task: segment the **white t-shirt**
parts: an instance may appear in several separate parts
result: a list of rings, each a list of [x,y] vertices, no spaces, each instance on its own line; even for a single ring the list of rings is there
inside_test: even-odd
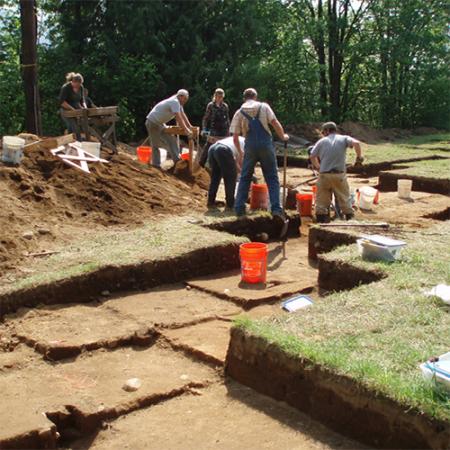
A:
[[[180,103],[176,95],[157,103],[147,116],[147,119],[154,123],[162,125],[168,122],[174,118],[176,113],[184,110]]]
[[[226,146],[232,150],[234,158],[235,157],[236,158],[238,154],[238,151],[235,145],[234,146],[233,136],[232,136],[216,141],[216,144],[219,143]],[[239,136],[239,140],[242,152],[243,150],[244,152],[245,139],[241,136]]]
[[[242,110],[252,117],[255,117],[259,108],[261,107],[259,115],[259,119],[262,124],[267,131],[271,133],[269,125],[276,117],[273,111],[270,106],[266,103],[262,103],[254,100],[248,100],[241,106]],[[238,134],[246,136],[248,129],[248,119],[244,117],[245,116],[238,109],[233,117],[230,128],[230,134]]]

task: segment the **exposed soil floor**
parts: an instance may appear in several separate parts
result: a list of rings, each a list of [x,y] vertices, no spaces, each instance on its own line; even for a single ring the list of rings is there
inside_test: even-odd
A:
[[[316,299],[315,280],[318,272],[308,265],[306,237],[288,241],[284,260],[277,243],[271,244],[268,280],[282,280],[273,295],[261,297],[263,304],[244,313],[250,294],[262,293],[261,286],[245,289],[239,286],[239,274],[218,274],[215,288],[205,289],[199,279],[199,288],[190,287],[195,283],[162,286],[143,293],[125,295],[87,304],[42,306],[31,310],[23,309],[7,317],[0,329],[2,346],[0,354],[0,387],[3,394],[0,406],[0,448],[24,442],[32,448],[55,445],[57,430],[62,436],[58,445],[62,448],[212,448],[362,448],[358,443],[345,439],[284,404],[272,400],[222,377],[222,370],[228,346],[231,320],[241,314],[249,314],[254,317],[283,313],[279,299],[305,286]],[[129,378],[140,378],[142,385],[136,392],[126,392],[122,387]],[[222,287],[233,293],[231,298],[222,297]]]
[[[373,206],[371,211],[355,209],[355,218],[358,220],[365,220],[384,221],[393,224],[403,224],[410,225],[414,227],[426,227],[431,226],[433,222],[429,220],[431,216],[438,215],[450,207],[450,196],[426,192],[412,191],[411,199],[403,199],[398,197],[397,192],[379,192],[379,204]],[[311,193],[314,183],[312,170],[294,167],[289,167],[287,171],[287,184],[292,188],[300,192]],[[351,189],[355,191],[365,186],[376,187],[378,183],[378,177],[362,177],[356,174],[348,174],[348,180]],[[224,200],[224,193],[222,185],[218,195],[219,200]],[[262,180],[262,174],[258,168],[255,174]],[[283,176],[280,169],[280,177]]]

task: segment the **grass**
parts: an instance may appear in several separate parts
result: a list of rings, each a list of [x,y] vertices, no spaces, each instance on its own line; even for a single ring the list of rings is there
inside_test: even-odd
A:
[[[439,283],[450,283],[450,265],[448,261],[448,249],[450,245],[450,224],[445,223],[426,231],[412,234],[401,260],[392,264],[364,262],[360,259],[355,245],[339,248],[327,255],[327,259],[343,261],[369,270],[378,269],[388,273],[388,277],[376,283],[360,286],[350,291],[335,293],[316,302],[313,308],[285,316],[260,321],[240,320],[239,326],[276,344],[289,354],[307,359],[353,378],[374,391],[380,392],[410,408],[416,408],[440,419],[450,420],[450,399],[437,393],[423,381],[418,365],[432,356],[449,351],[450,337],[450,310],[434,298],[426,297],[423,291]]]
[[[400,173],[405,175],[416,176],[439,179],[450,179],[450,157],[449,159],[431,160],[409,163],[407,168],[402,168],[394,169],[395,173]]]
[[[438,133],[434,134],[414,136],[403,141],[402,142],[407,145],[418,145],[427,147],[440,146],[446,146],[448,149],[450,142],[450,133]]]
[[[450,133],[445,134],[436,134],[420,136],[416,136],[406,139],[393,142],[387,142],[371,145],[363,144],[363,152],[365,159],[365,164],[389,163],[401,160],[409,160],[419,158],[430,158],[434,156],[450,157]],[[304,148],[289,148],[288,151],[289,156],[295,157],[306,160],[308,151]],[[347,153],[347,164],[353,164],[355,157],[355,150],[349,149]],[[282,154],[283,148],[278,146],[278,153]]]
[[[3,282],[0,288],[0,295],[16,290],[51,282],[94,271],[104,266],[118,266],[176,257],[196,249],[231,243],[245,242],[245,239],[207,229],[196,223],[192,223],[185,217],[172,217],[161,221],[150,222],[141,227],[130,230],[109,230],[88,236],[82,241],[76,241],[59,252],[45,259],[35,259],[28,268],[30,272],[29,276],[12,279],[7,283]]]

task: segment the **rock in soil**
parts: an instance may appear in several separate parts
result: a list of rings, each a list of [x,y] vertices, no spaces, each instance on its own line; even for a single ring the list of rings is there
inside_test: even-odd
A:
[[[122,387],[122,389],[128,392],[133,392],[138,390],[142,385],[142,381],[138,378],[131,378],[127,380]]]

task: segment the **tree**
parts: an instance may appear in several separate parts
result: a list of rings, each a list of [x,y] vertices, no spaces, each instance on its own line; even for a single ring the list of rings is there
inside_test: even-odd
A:
[[[347,96],[356,62],[361,58],[358,48],[354,43],[358,41],[358,37],[370,6],[374,3],[375,0],[362,0],[356,3],[349,0],[302,0],[291,2],[290,6],[296,17],[302,24],[306,30],[315,53],[319,71],[321,108],[322,116],[339,121],[347,115],[349,103]]]
[[[24,87],[26,107],[26,118],[25,123],[27,131],[40,135],[42,131],[40,104],[40,97],[38,83],[37,52],[37,31],[36,0],[20,0],[21,31],[22,41],[21,54],[22,74]]]

